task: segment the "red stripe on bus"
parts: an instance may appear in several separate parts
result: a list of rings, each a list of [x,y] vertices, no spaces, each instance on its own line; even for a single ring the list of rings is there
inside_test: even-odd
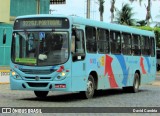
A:
[[[108,72],[109,82],[111,87],[118,87],[118,86],[115,79],[111,65],[113,58],[108,55],[106,55],[105,64],[105,71],[104,75],[106,75]]]

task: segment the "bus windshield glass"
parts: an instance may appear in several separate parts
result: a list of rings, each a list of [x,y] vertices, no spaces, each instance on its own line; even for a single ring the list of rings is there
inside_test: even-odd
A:
[[[68,32],[62,32],[58,31],[60,32],[15,32],[13,33],[12,48],[12,61],[17,64],[27,65],[42,66],[48,66],[65,63],[68,59],[69,54],[68,53],[68,35],[69,37]]]

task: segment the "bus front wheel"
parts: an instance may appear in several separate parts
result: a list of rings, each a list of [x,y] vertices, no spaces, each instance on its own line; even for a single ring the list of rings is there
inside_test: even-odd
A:
[[[34,91],[35,95],[39,98],[43,98],[47,96],[49,92],[50,91]]]
[[[87,83],[87,90],[85,92],[85,97],[88,99],[93,97],[95,89],[95,84],[94,79],[92,75],[89,75],[89,77]]]

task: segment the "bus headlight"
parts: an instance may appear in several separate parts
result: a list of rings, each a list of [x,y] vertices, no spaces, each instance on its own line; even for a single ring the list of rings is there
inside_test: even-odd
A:
[[[65,76],[66,74],[67,73],[63,72],[62,71],[61,76]]]
[[[62,72],[57,76],[56,80],[60,80],[64,79],[67,75],[67,73],[66,72]]]
[[[23,79],[14,71],[12,71],[11,74],[15,79],[19,80]]]
[[[16,74],[17,73],[13,71],[12,73],[11,71],[12,76],[15,76]]]

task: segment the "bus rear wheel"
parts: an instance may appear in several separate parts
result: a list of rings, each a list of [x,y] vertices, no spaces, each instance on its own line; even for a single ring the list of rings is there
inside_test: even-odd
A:
[[[49,91],[34,91],[35,95],[39,98],[44,98],[48,95]]]
[[[92,75],[89,75],[89,77],[87,83],[87,90],[85,92],[85,98],[89,99],[93,97],[95,89],[95,84],[94,79]]]
[[[140,79],[139,74],[137,73],[134,74],[134,79],[133,86],[127,87],[123,87],[123,90],[126,92],[133,93],[137,93],[139,91]]]
[[[139,74],[137,73],[135,73],[134,78],[133,86],[131,88],[131,92],[136,93],[139,91],[140,79]]]

